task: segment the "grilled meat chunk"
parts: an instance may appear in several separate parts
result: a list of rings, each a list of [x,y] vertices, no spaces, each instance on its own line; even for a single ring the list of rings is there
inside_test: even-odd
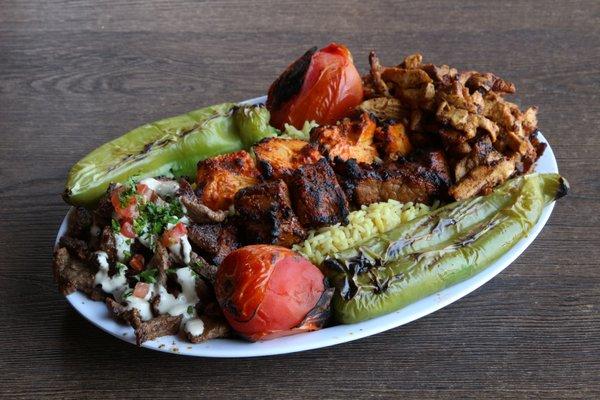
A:
[[[365,204],[369,204],[380,201],[380,188],[382,179],[377,169],[375,164],[369,164],[359,163],[352,159],[345,161],[338,158],[335,163],[335,171],[338,175],[341,186],[349,201],[358,206]]]
[[[439,130],[439,135],[445,150],[446,154],[449,154],[455,157],[460,157],[467,154],[471,151],[471,147],[466,138],[462,133],[456,130],[452,129],[448,129],[444,128]]]
[[[112,266],[117,260],[117,252],[116,241],[115,236],[110,226],[107,226],[102,230],[100,242],[99,249],[107,253],[109,262]]]
[[[200,199],[195,193],[192,187],[188,181],[184,179],[180,179],[180,188],[176,194],[186,209],[189,216],[192,221],[198,223],[223,222],[227,216],[227,212],[223,211],[214,211],[202,203]]]
[[[471,147],[471,150],[468,155],[457,162],[454,168],[454,175],[455,181],[458,181],[464,177],[467,173],[467,172],[476,167],[482,165],[491,165],[503,158],[502,154],[495,150],[489,137],[485,136],[476,141]]]
[[[220,210],[225,211],[233,204],[233,199],[236,192],[245,187],[258,183],[259,176],[259,172],[252,157],[247,152],[242,150],[234,153],[212,157],[199,163],[197,174],[198,195],[202,203],[214,211]]]
[[[417,107],[429,108],[433,101],[435,91],[433,81],[425,71],[415,68],[404,68],[394,67],[392,68],[384,68],[381,74],[382,79],[386,82],[390,82],[393,87],[393,95],[404,103],[409,104],[412,108]]]
[[[310,133],[311,142],[317,145],[322,154],[326,155],[331,161],[338,157],[344,160],[353,158],[362,163],[372,163],[378,155],[377,150],[374,146],[373,142],[375,133],[376,125],[375,121],[366,113],[362,113],[358,119],[345,119],[336,125],[322,126],[314,128]]]
[[[88,238],[90,233],[90,229],[92,225],[92,214],[84,207],[79,206],[74,209],[70,215],[68,219],[68,235],[74,238],[86,240]]]
[[[208,260],[211,264],[219,265],[228,254],[239,247],[237,228],[232,223],[211,223],[207,224],[193,224],[188,227],[187,231],[189,239],[199,252],[201,256]]]
[[[465,199],[481,193],[482,195],[489,194],[494,187],[502,183],[512,176],[516,170],[516,164],[515,157],[502,157],[501,159],[491,163],[477,166],[472,169],[458,182],[449,189],[449,193],[454,199],[459,200]]]
[[[235,195],[235,208],[244,223],[240,227],[245,236],[245,243],[266,243],[289,247],[305,238],[306,232],[300,224],[292,209],[287,185],[281,179],[248,187],[241,190]]]
[[[379,59],[374,51],[370,51],[369,56],[370,72],[367,76],[363,77],[363,84],[365,92],[365,96],[368,98],[376,97],[380,96],[385,97],[390,97],[389,89],[387,85],[381,77],[381,73],[383,69],[380,63]]]
[[[100,199],[98,204],[92,213],[93,215],[93,224],[94,224],[100,227],[103,227],[107,225],[110,225],[114,209],[112,204],[110,195],[114,189],[116,185],[112,184],[108,188],[106,194]]]
[[[138,346],[146,341],[155,339],[159,337],[170,335],[176,335],[180,329],[183,316],[182,315],[174,316],[166,314],[158,316],[147,321],[142,322],[135,328],[136,342]]]
[[[376,145],[382,158],[396,160],[402,156],[407,156],[412,150],[412,146],[406,133],[404,125],[398,122],[391,123],[385,123],[377,128],[374,135]]]
[[[77,290],[83,291],[94,300],[99,300],[104,298],[102,291],[96,288],[94,284],[94,273],[89,265],[75,258],[70,256],[69,252],[66,248],[62,247],[55,251],[53,258],[53,273],[55,282],[58,284],[59,290],[63,295],[67,295]]]
[[[339,223],[346,224],[349,211],[346,198],[329,163],[323,158],[316,163],[303,166],[294,172],[289,185],[294,209],[301,224],[306,228],[312,228]]]
[[[358,111],[366,112],[381,120],[385,120],[392,119],[392,120],[405,122],[409,121],[410,115],[410,110],[400,100],[390,97],[376,97],[362,102],[357,108]]]
[[[396,162],[390,161],[377,165],[366,165],[357,163],[353,159],[346,162],[339,160],[336,164],[336,171],[343,182],[344,189],[349,198],[358,206],[394,199],[403,202],[411,202],[431,203],[434,199],[445,198],[450,181],[448,167],[442,152],[438,151],[430,151],[416,157],[412,160],[401,159]]]
[[[423,64],[421,54],[408,56],[403,63],[396,67],[383,67],[373,52],[369,57],[371,69],[368,75],[363,78],[366,100],[362,109],[372,109],[379,115],[397,115],[409,133],[414,147],[438,147],[439,143],[424,143],[423,139],[441,139],[446,155],[454,168],[457,182],[470,175],[464,183],[458,182],[452,190],[453,197],[461,198],[467,193],[484,193],[491,189],[489,185],[501,184],[512,171],[523,175],[531,170],[544,149],[534,137],[537,125],[537,107],[530,107],[522,111],[517,105],[506,100],[505,95],[515,93],[515,85],[489,72],[466,71],[460,72],[446,65]],[[487,136],[496,152],[489,152],[487,161],[481,163],[472,157],[473,146]],[[410,111],[408,122],[405,109]]]
[[[62,236],[59,241],[59,245],[67,249],[70,254],[76,257],[80,260],[85,261],[89,258],[90,250],[87,242],[83,240],[78,239],[68,236]]]
[[[259,167],[265,179],[287,179],[293,172],[293,171],[306,164],[311,164],[323,157],[315,146],[302,140],[271,137],[263,140],[258,144],[253,147]]]

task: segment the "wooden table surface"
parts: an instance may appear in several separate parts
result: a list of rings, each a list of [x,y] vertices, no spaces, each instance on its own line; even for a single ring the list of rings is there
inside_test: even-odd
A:
[[[168,398],[205,397],[314,399],[327,398],[582,398],[600,398],[600,161],[600,4],[596,2],[443,2],[291,1],[113,2],[93,0],[4,1],[0,5],[0,265],[0,395],[6,398]],[[561,171],[573,185],[570,195],[559,203],[543,232],[525,253],[494,280],[465,298],[429,316],[402,327],[348,344],[296,354],[255,359],[195,359],[140,349],[105,334],[78,315],[57,292],[50,269],[53,239],[67,208],[60,197],[68,168],[91,149],[145,122],[211,104],[261,95],[285,66],[311,46],[335,41],[348,44],[361,71],[365,72],[368,50],[377,49],[384,65],[397,63],[410,52],[420,51],[428,61],[497,72],[517,84],[517,103],[540,106],[540,127],[552,144]]]

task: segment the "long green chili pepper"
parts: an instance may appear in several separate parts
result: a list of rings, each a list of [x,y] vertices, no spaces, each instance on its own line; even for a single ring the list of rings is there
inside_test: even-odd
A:
[[[249,106],[239,107],[232,103],[224,103],[140,126],[124,135],[95,149],[72,167],[68,175],[65,191],[63,197],[69,204],[93,206],[105,192],[111,182],[124,182],[133,176],[141,178],[168,175],[194,177],[198,161],[217,155],[236,151],[250,146],[262,138],[275,135],[277,131],[268,124],[269,112],[265,107]]]
[[[416,219],[344,253],[338,254],[324,262],[323,268],[336,287],[333,303],[335,318],[342,323],[352,323],[368,319],[397,310],[413,302],[466,279],[478,273],[503,254],[528,233],[538,220],[545,205],[566,194],[569,185],[559,174],[531,174],[511,180],[489,195],[453,203],[439,209],[428,215]]]

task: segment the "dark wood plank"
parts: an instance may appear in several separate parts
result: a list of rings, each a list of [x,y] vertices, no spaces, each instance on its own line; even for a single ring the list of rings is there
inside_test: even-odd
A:
[[[0,15],[0,255],[0,396],[8,398],[242,398],[515,398],[600,398],[598,371],[600,367],[600,212],[600,149],[598,93],[600,89],[600,6],[598,2],[477,2],[315,1],[115,2],[103,0],[25,2],[3,1]],[[297,354],[257,359],[226,360],[192,359],[138,349],[105,334],[77,315],[57,292],[49,269],[54,234],[67,208],[59,197],[68,167],[94,147],[142,123],[209,104],[261,95],[281,70],[307,48],[334,40],[348,44],[358,65],[364,72],[367,52],[375,47],[385,63],[395,63],[411,51],[420,51],[432,62],[493,71],[517,83],[516,102],[540,106],[540,126],[553,145],[562,173],[572,182],[572,194],[559,204],[541,236],[511,267],[479,290],[437,313],[392,331],[339,346]]]

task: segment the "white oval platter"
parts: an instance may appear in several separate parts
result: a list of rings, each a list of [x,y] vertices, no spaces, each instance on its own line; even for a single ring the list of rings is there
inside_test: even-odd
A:
[[[255,357],[290,353],[326,347],[359,339],[401,326],[430,314],[452,303],[474,291],[505,269],[529,246],[538,235],[548,220],[554,207],[554,201],[544,209],[539,220],[529,235],[521,240],[500,258],[476,275],[467,280],[418,301],[404,308],[389,314],[356,324],[335,326],[313,332],[299,334],[267,341],[251,343],[236,339],[216,339],[197,344],[192,344],[177,336],[168,336],[143,343],[142,347],[160,351],[184,355],[204,357]],[[90,300],[86,295],[80,292],[75,292],[66,297],[72,306],[85,318],[104,331],[120,339],[135,345],[135,336],[132,327],[117,322],[111,317],[107,308],[103,302]],[[535,167],[537,172],[559,172],[553,151],[549,145]],[[55,245],[66,230],[68,213],[59,228]],[[266,96],[241,102],[241,104],[259,104],[265,102]],[[540,134],[540,140],[547,143],[546,139]]]

